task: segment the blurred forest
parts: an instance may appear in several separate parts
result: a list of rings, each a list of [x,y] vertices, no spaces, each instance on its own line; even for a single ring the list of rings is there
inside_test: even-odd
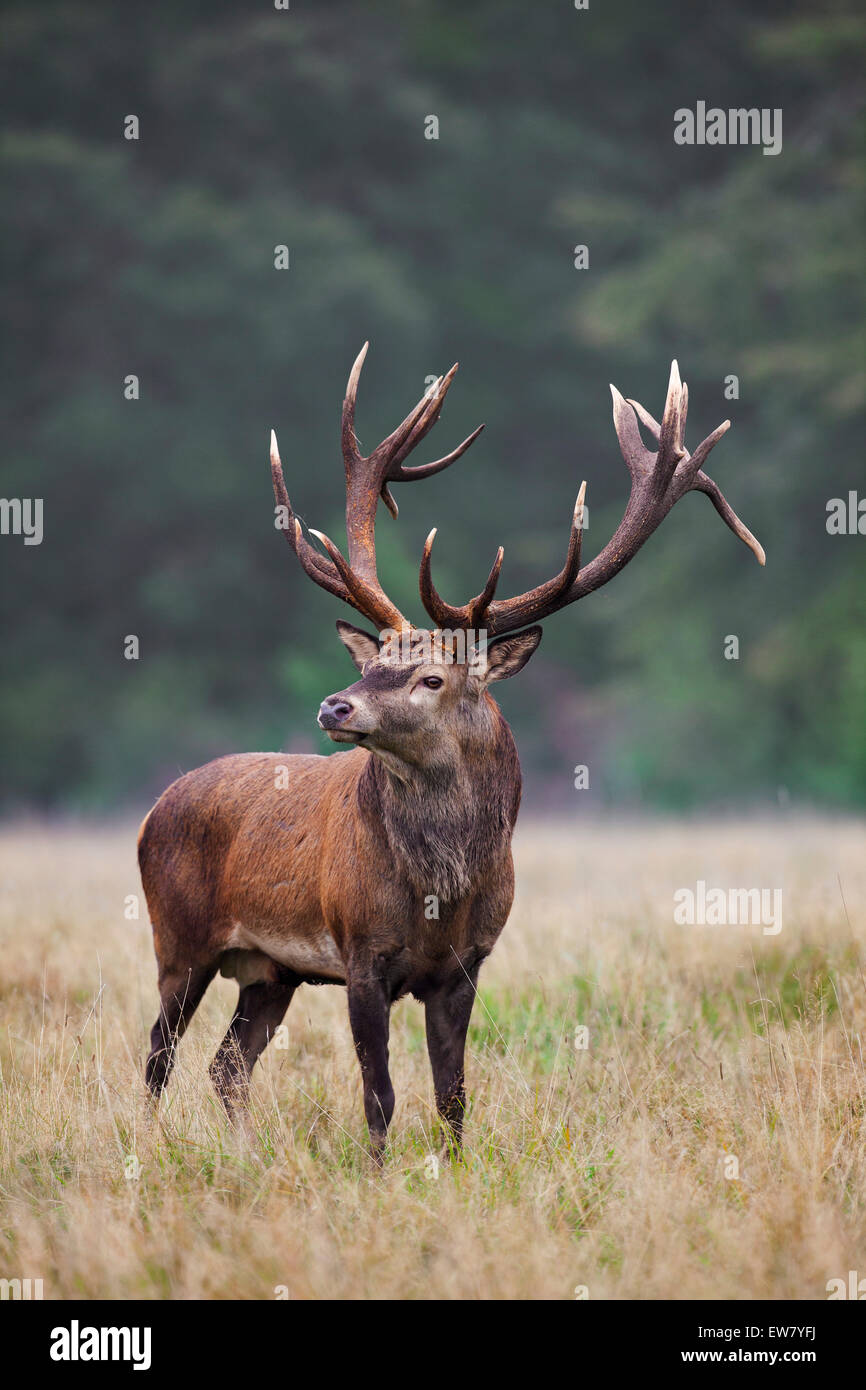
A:
[[[866,805],[866,536],[827,534],[827,500],[866,490],[863,448],[863,7],[850,3],[655,0],[527,4],[504,0],[321,4],[151,0],[147,6],[20,0],[2,5],[3,496],[44,498],[44,543],[2,535],[0,754],[4,808],[99,810],[147,803],[176,774],[225,751],[261,748],[331,751],[314,724],[318,701],[354,678],[333,628],[342,606],[309,583],[273,523],[267,436],[276,427],[291,498],[305,522],[343,538],[339,412],[348,370],[364,339],[372,341],[360,387],[357,430],[370,448],[408,412],[432,377],[461,362],[439,424],[411,462],[438,458],[484,420],[485,434],[450,471],[397,493],[399,521],[379,509],[380,572],[399,605],[421,620],[416,577],[424,536],[437,524],[436,585],[453,602],[478,592],[499,542],[506,546],[501,593],[518,593],[561,567],[576,490],[588,479],[586,559],[602,548],[626,506],[629,480],[613,432],[608,381],[660,415],[672,356],[691,386],[690,447],[728,416],[734,423],[707,468],[768,552],[764,571],[699,494],[683,500],[627,570],[603,590],[549,620],[539,653],[521,678],[496,690],[518,738],[532,804],[679,808],[760,802]],[[784,147],[776,158],[755,147],[674,145],[675,108],[717,105],[783,109]],[[589,765],[590,793],[573,791],[573,768]],[[126,635],[139,636],[139,660],[124,659]],[[727,635],[739,636],[740,660],[724,659]],[[574,268],[575,245],[589,246],[589,269]],[[123,138],[128,114],[140,118],[139,140]],[[124,399],[127,375],[139,376],[140,399]],[[289,246],[290,269],[274,269],[278,244]],[[728,375],[739,376],[739,400],[723,397]],[[439,139],[425,139],[427,116],[438,116]]]

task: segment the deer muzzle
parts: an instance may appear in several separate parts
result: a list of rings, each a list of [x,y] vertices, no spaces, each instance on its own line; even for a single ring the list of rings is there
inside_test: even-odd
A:
[[[318,724],[335,742],[362,742],[367,733],[347,727],[356,711],[356,706],[342,692],[328,697],[321,703],[317,717]]]

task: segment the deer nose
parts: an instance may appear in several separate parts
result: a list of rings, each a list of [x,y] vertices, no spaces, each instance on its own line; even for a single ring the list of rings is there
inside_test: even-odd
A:
[[[322,729],[336,729],[347,720],[354,710],[353,704],[340,695],[334,695],[327,698],[321,703],[318,714],[318,723]]]

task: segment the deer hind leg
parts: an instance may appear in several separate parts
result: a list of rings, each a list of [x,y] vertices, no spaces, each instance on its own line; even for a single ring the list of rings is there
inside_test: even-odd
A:
[[[249,1079],[255,1063],[282,1021],[299,981],[298,977],[287,971],[280,971],[278,979],[242,984],[236,1009],[228,1030],[210,1066],[210,1073],[215,1089],[230,1116],[248,1103]]]
[[[151,1050],[147,1061],[145,1075],[146,1082],[154,1097],[159,1097],[168,1079],[176,1058],[177,1045],[216,972],[215,964],[161,973],[159,982],[160,1012],[151,1032]]]

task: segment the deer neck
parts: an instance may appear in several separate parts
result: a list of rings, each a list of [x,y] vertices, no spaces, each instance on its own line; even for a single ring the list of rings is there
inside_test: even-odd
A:
[[[511,730],[491,698],[485,697],[486,704],[460,744],[423,766],[403,764],[371,754],[359,784],[360,811],[385,835],[391,855],[421,897],[433,895],[443,902],[452,902],[468,895],[507,854],[522,790],[519,762]]]

